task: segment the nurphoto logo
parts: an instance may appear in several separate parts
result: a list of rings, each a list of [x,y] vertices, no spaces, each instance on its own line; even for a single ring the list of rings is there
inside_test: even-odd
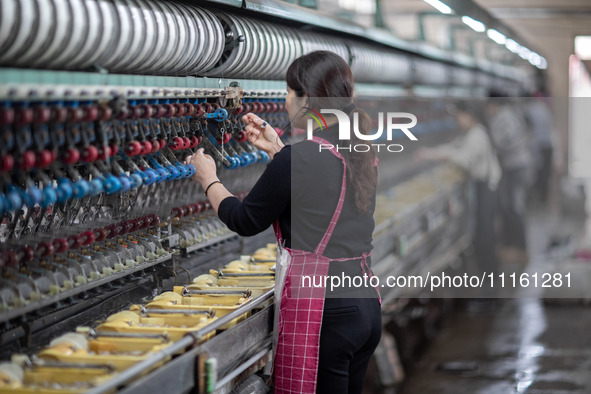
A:
[[[338,150],[343,150],[359,152],[366,152],[370,150],[372,146],[380,153],[381,148],[393,153],[402,152],[404,148],[402,144],[377,143],[376,141],[385,140],[389,142],[396,138],[394,135],[394,130],[401,130],[407,138],[412,141],[418,141],[417,137],[409,130],[417,125],[417,119],[414,114],[403,112],[387,112],[384,116],[384,112],[378,112],[378,129],[372,134],[364,134],[359,131],[359,118],[358,113],[353,113],[353,126],[351,129],[350,118],[346,113],[340,110],[334,109],[321,109],[320,113],[309,108],[306,108],[306,114],[312,118],[307,121],[307,139],[313,139],[314,120],[321,130],[328,128],[326,120],[322,114],[331,114],[337,117],[339,128],[339,140],[351,140],[351,130],[359,140],[366,141],[375,141],[369,144],[356,144],[344,146],[334,146],[331,144],[319,144],[319,150],[335,148]],[[403,123],[399,123],[403,120],[408,120],[409,122]],[[384,130],[387,132],[384,139]]]

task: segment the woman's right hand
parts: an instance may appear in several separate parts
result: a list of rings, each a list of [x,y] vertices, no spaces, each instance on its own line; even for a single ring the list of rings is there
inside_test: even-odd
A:
[[[262,127],[265,121],[253,113],[248,113],[241,118],[245,124],[245,130],[247,134],[248,141],[252,143],[257,148],[267,153],[271,159],[272,157],[284,147],[284,145],[279,136],[273,127],[267,123],[264,128]]]

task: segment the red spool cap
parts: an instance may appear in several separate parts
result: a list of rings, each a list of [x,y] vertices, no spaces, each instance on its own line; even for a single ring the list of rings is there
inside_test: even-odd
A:
[[[204,205],[204,211],[209,210],[212,208],[211,203],[208,201],[207,201],[203,203]]]
[[[227,133],[224,133],[223,135],[223,139],[216,139],[219,144],[222,144],[222,141],[225,145],[226,144],[230,141],[231,138],[231,134]]]
[[[34,114],[33,119],[34,123],[45,123],[49,121],[51,117],[51,112],[50,108],[46,107],[36,107],[34,110]]]
[[[23,246],[20,251],[21,257],[21,262],[27,262],[33,260],[34,256],[34,252],[32,248],[29,246]]]
[[[55,253],[62,253],[66,252],[69,248],[69,245],[67,239],[63,238],[53,239],[52,243]]]
[[[216,103],[212,103],[211,105],[213,109],[213,111],[217,110],[217,109],[221,108],[220,105]]]
[[[184,143],[185,143],[181,137],[175,137],[174,136],[173,141],[169,146],[172,150],[184,149]]]
[[[160,139],[158,140],[159,144],[159,150],[163,149],[166,145],[166,140],[164,139]]]
[[[153,151],[153,147],[150,141],[142,141],[141,143],[142,147],[141,150],[141,154],[144,155],[152,152]]]
[[[153,105],[152,107],[154,111],[152,116],[156,118],[160,118],[164,116],[166,113],[166,109],[161,105]]]
[[[247,133],[244,131],[240,131],[235,137],[236,141],[240,142],[245,141],[246,141],[247,137]]]
[[[80,237],[82,244],[82,245],[87,246],[95,242],[95,237],[93,232],[89,230],[81,233],[80,232]]]
[[[55,250],[53,244],[49,242],[42,241],[37,244],[36,252],[42,257],[46,257],[51,256],[54,252]]]
[[[165,111],[165,112],[164,116],[169,117],[175,116],[177,111],[177,110],[173,105],[169,104],[164,104],[162,105]]]
[[[195,104],[194,107],[194,111],[193,117],[199,117],[203,115],[205,111],[204,111],[203,107],[199,104]]]
[[[196,110],[193,104],[189,103],[183,103],[184,111],[184,116],[192,116],[194,115]]]
[[[73,148],[68,148],[62,155],[62,162],[65,164],[74,164],[78,162],[80,158],[80,153],[77,149]]]
[[[81,154],[81,157],[82,161],[88,162],[92,162],[96,161],[99,155],[99,151],[98,150],[95,146],[92,145],[86,146]]]
[[[82,240],[80,235],[71,235],[67,237],[67,241],[70,249],[77,249],[81,247],[82,245]]]
[[[136,219],[137,223],[138,229],[142,229],[146,228],[149,222],[149,220],[144,216],[143,216]]]
[[[36,163],[37,167],[41,167],[43,168],[49,166],[54,160],[54,156],[51,151],[47,150],[43,150],[37,153]]]
[[[10,124],[14,122],[15,115],[14,110],[15,109],[9,108],[5,108],[1,110],[0,111],[0,124]]]
[[[83,107],[82,109],[83,115],[82,120],[85,122],[92,122],[98,119],[99,115],[99,110],[97,107],[93,106],[89,106],[87,107]]]
[[[71,107],[67,108],[67,121],[71,123],[75,123],[80,122],[83,118],[84,114],[82,110],[79,108],[78,108]]]
[[[135,141],[131,141],[133,142],[130,142],[125,150],[128,155],[131,156],[135,156],[141,153],[142,151],[142,146],[139,142]]]
[[[195,208],[192,204],[185,206],[185,211],[187,216],[193,215],[195,212]]]
[[[97,228],[92,230],[94,234],[95,240],[96,242],[100,242],[106,239],[107,237],[107,232],[105,229],[99,228]]]
[[[153,107],[150,105],[144,104],[138,105],[141,112],[141,117],[144,118],[151,118],[155,111]]]
[[[160,144],[158,140],[154,139],[155,140],[151,140],[150,142],[152,146],[151,154],[152,153],[154,153],[160,150]]]
[[[104,229],[106,233],[106,238],[112,238],[118,235],[119,231],[118,232],[119,229],[117,225],[116,224],[113,224],[106,226]]]
[[[0,157],[0,172],[6,172],[11,171],[14,166],[15,163],[13,155],[8,154]]]
[[[183,143],[183,148],[181,149],[186,149],[190,148],[191,144],[191,140],[187,137],[182,137]]]
[[[148,216],[151,220],[150,226],[155,226],[159,224],[160,223],[160,219],[158,215],[154,214],[152,214]]]
[[[32,123],[34,118],[33,114],[33,110],[30,108],[20,108],[16,111],[15,116],[14,123],[18,125],[24,125]]]
[[[190,140],[190,148],[195,148],[200,142],[198,137],[194,136],[192,136]]]
[[[210,113],[214,111],[213,106],[209,103],[202,103],[201,105],[205,113]]]
[[[244,112],[244,108],[242,104],[240,106],[236,108],[233,112],[235,114],[240,114]]]
[[[116,155],[117,154],[119,150],[119,146],[115,144],[112,144],[108,147],[110,147],[110,155],[111,157]]]
[[[179,217],[179,218],[184,216],[184,214],[183,210],[179,207],[173,207],[171,211],[171,215],[174,217]]]
[[[60,107],[53,107],[51,110],[51,121],[57,123],[63,123],[67,120],[68,116],[68,113],[66,108]]]
[[[99,146],[98,149],[98,159],[101,160],[106,160],[113,155],[111,155],[111,150],[110,146],[106,145],[108,146]]]
[[[182,104],[173,104],[174,107],[176,112],[176,116],[184,116],[186,112],[186,109],[184,105]]]
[[[54,149],[50,151],[52,159],[52,163],[53,162],[57,161],[58,153],[59,152],[55,149]]]
[[[35,166],[36,159],[35,155],[36,156],[34,152],[30,150],[27,150],[20,155],[17,161],[18,161],[18,167],[23,170],[27,170]]]
[[[99,105],[98,108],[98,120],[105,121],[110,119],[112,115],[112,109],[107,105]]]
[[[137,119],[141,117],[143,113],[143,109],[138,106],[133,106],[128,108],[130,108],[130,113],[129,117],[133,119]]]

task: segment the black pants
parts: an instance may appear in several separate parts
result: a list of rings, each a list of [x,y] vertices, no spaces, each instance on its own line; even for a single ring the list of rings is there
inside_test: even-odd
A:
[[[326,298],[325,303],[320,339],[318,379],[317,384],[317,393],[360,394],[362,391],[363,381],[369,361],[380,340],[382,327],[381,314],[381,308],[377,298]]]
[[[527,176],[526,169],[503,169],[503,177],[499,188],[502,226],[501,240],[503,245],[507,247],[513,247],[526,250],[525,216],[526,206]]]

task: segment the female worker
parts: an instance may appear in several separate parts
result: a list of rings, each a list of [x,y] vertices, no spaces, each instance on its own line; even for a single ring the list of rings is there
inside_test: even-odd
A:
[[[284,146],[273,127],[250,112],[243,117],[249,141],[272,158],[262,176],[242,202],[227,191],[217,176],[215,161],[201,150],[186,159],[198,170],[193,178],[201,184],[220,219],[232,230],[244,236],[254,235],[274,224],[279,243],[284,243],[291,257],[285,286],[276,289],[281,295],[278,336],[274,363],[275,393],[361,393],[367,365],[381,337],[381,311],[377,291],[369,285],[365,287],[316,288],[306,296],[297,296],[302,274],[358,277],[371,274],[369,267],[374,225],[373,217],[377,179],[375,152],[356,153],[340,152],[328,146],[345,146],[360,141],[354,136],[352,141],[339,141],[338,120],[325,116],[327,127],[314,129],[314,139]],[[307,109],[319,112],[321,104],[334,105],[346,113],[358,112],[360,130],[368,131],[369,121],[366,114],[355,108],[352,97],[354,84],[351,70],[343,59],[330,51],[317,51],[298,58],[289,67],[286,77],[288,89],[286,104],[292,125],[302,129],[306,127]]]
[[[480,121],[478,108],[473,103],[458,102],[454,110],[457,123],[460,133],[452,142],[433,148],[422,148],[415,153],[415,159],[426,161],[447,161],[456,165],[468,174],[474,184],[475,192],[475,224],[473,244],[475,256],[478,261],[478,268],[480,272],[497,273],[499,266],[497,255],[497,245],[495,233],[496,192],[502,173],[501,168],[494,149],[486,130]],[[492,297],[494,293],[487,288],[483,296]]]

